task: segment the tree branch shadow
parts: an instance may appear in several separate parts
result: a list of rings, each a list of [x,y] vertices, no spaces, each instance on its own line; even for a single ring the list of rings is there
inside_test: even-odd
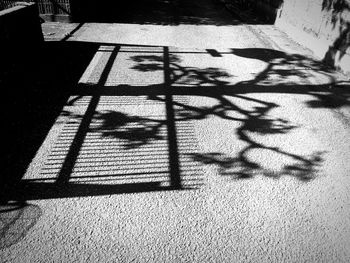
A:
[[[267,136],[275,134],[286,134],[299,127],[285,119],[268,117],[269,112],[280,105],[252,98],[247,96],[239,95],[239,91],[235,92],[235,87],[251,87],[262,85],[268,87],[274,87],[276,78],[283,79],[293,76],[305,79],[311,76],[308,71],[320,73],[331,77],[328,85],[334,87],[348,82],[344,81],[336,82],[330,74],[335,72],[321,62],[296,54],[287,54],[283,52],[274,50],[251,48],[253,49],[232,49],[232,53],[242,57],[261,60],[267,63],[267,67],[252,80],[239,82],[231,87],[225,79],[231,77],[228,73],[218,68],[207,68],[203,69],[181,66],[181,59],[173,55],[170,61],[172,72],[171,84],[176,85],[190,84],[198,87],[197,96],[206,84],[212,85],[224,92],[212,92],[212,96],[204,92],[205,96],[214,98],[218,101],[214,106],[202,108],[175,102],[177,107],[176,116],[176,121],[206,119],[209,115],[241,123],[236,130],[236,136],[248,145],[241,150],[235,158],[221,153],[188,154],[196,161],[205,164],[216,164],[221,175],[232,175],[237,179],[250,178],[258,174],[274,178],[279,178],[285,175],[292,176],[302,181],[309,181],[316,178],[318,170],[322,165],[324,152],[315,152],[307,156],[303,156],[261,143],[252,137],[251,133]],[[296,93],[312,95],[315,99],[305,103],[308,107],[337,108],[348,104],[349,91],[345,89],[342,98],[336,97],[324,86],[302,85],[288,83],[276,85],[276,92],[294,93],[297,87]],[[294,162],[284,165],[280,170],[275,171],[264,168],[249,157],[249,153],[255,150],[266,150],[273,153],[290,158]],[[132,68],[141,71],[155,71],[162,70],[162,65],[158,62],[162,60],[161,56],[133,56],[132,61],[140,63]],[[259,104],[249,111],[244,109],[225,98],[225,94],[237,98]],[[229,113],[235,112],[240,114],[241,118],[232,117]],[[230,93],[225,92],[228,86],[232,88]],[[325,95],[318,93],[327,91]],[[152,99],[160,99],[155,95]],[[186,95],[186,92],[180,93]]]

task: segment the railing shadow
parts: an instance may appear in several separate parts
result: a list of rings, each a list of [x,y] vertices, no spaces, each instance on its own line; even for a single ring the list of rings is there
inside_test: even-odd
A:
[[[196,180],[189,186],[185,186],[180,177],[179,158],[177,140],[177,134],[174,121],[174,113],[169,83],[169,71],[164,70],[165,83],[161,85],[165,100],[164,103],[157,103],[165,107],[165,113],[159,120],[139,117],[129,117],[122,113],[113,112],[107,113],[98,111],[97,107],[104,103],[101,98],[112,95],[104,93],[105,84],[118,53],[118,45],[102,51],[110,55],[96,84],[87,87],[83,85],[77,90],[69,90],[75,94],[79,90],[83,93],[67,101],[67,107],[74,107],[83,98],[90,97],[86,103],[86,109],[83,114],[72,114],[63,110],[61,116],[70,118],[58,140],[48,159],[49,165],[42,169],[42,177],[35,179],[22,179],[11,194],[4,197],[16,200],[23,200],[70,197],[75,196],[98,195],[135,192],[172,190],[177,189],[191,189],[201,182]],[[118,159],[123,158],[122,154],[117,153],[122,150],[128,162],[134,160],[134,156],[145,160],[135,165],[131,164],[118,163]],[[130,124],[134,125],[138,123],[137,127],[125,131],[111,132],[109,128]],[[71,182],[71,178],[76,174],[75,169],[79,164],[84,171],[74,178],[79,178],[77,182]],[[111,138],[105,145],[93,135],[99,132],[103,138]],[[141,126],[146,122],[159,123],[159,130],[155,125],[150,131],[148,125]],[[116,139],[126,141],[127,145],[114,145],[111,148],[110,143],[116,143]],[[93,183],[85,184],[84,180],[88,178],[97,179],[97,184]],[[102,122],[102,127],[93,128],[94,122]],[[115,184],[100,184],[100,182],[111,180]],[[55,176],[54,183],[50,183],[48,176]],[[88,170],[92,168],[97,171],[91,175]],[[164,69],[168,63],[164,57]],[[198,171],[190,168],[192,174]],[[99,162],[96,158],[102,158],[103,162]],[[114,93],[112,97],[121,96]],[[143,166],[151,166],[146,170]],[[163,49],[166,55],[167,47]],[[93,90],[91,94],[85,91]],[[149,144],[152,138],[154,144]],[[104,151],[101,156],[98,151]],[[146,148],[139,148],[145,144]]]
[[[201,170],[195,166],[210,164],[216,165],[222,175],[230,175],[237,179],[252,178],[257,175],[279,178],[286,175],[294,176],[302,181],[309,181],[315,178],[323,160],[323,152],[316,152],[304,156],[275,147],[270,146],[256,139],[251,133],[267,136],[275,134],[286,134],[299,127],[287,119],[270,117],[269,112],[281,105],[248,96],[260,92],[275,94],[307,94],[313,97],[312,101],[306,102],[306,106],[313,107],[335,108],[349,104],[349,95],[348,82],[341,82],[329,77],[329,82],[319,85],[289,82],[287,77],[296,76],[307,78],[310,71],[327,76],[332,71],[321,63],[299,55],[291,55],[279,51],[264,49],[233,49],[226,53],[210,50],[201,52],[211,55],[228,56],[236,56],[263,61],[266,65],[265,69],[256,75],[254,79],[242,81],[232,84],[229,80],[232,76],[223,69],[213,67],[201,68],[181,65],[180,51],[169,51],[168,47],[131,46],[131,52],[125,45],[111,45],[68,42],[62,44],[61,48],[67,45],[77,46],[81,50],[80,44],[89,46],[90,59],[94,50],[101,53],[100,58],[104,63],[103,67],[97,64],[91,68],[100,70],[96,81],[72,86],[83,69],[70,66],[80,73],[66,81],[70,84],[63,97],[68,100],[54,125],[61,125],[60,134],[53,141],[50,152],[46,157],[47,161],[39,174],[29,178],[10,178],[11,186],[5,193],[4,200],[22,200],[102,195],[123,193],[189,189],[198,188],[202,182]],[[237,156],[228,156],[224,153],[198,151],[193,125],[195,121],[203,120],[212,116],[240,124],[235,133],[238,139],[246,145],[238,152]],[[114,75],[118,54],[123,53],[136,54],[128,58],[133,62],[132,70],[142,73],[162,73],[164,83],[137,85],[121,83],[111,84],[109,78]],[[249,156],[251,151],[262,150],[289,158],[293,161],[277,171],[266,170]],[[187,98],[191,96],[199,96],[217,101],[213,106],[193,106]],[[28,126],[34,123],[48,127],[52,124],[52,118],[45,118],[41,115],[39,119],[28,118]],[[154,108],[156,115],[129,110],[143,104]],[[248,110],[231,101],[236,99],[254,104],[252,109]],[[59,82],[49,87],[57,89],[62,96],[60,88],[63,83]],[[8,159],[18,161],[22,153],[16,153]],[[29,143],[33,143],[30,137],[19,137]],[[61,102],[56,101],[57,108],[51,113],[56,114]],[[17,175],[24,174],[24,164],[21,171],[17,171]],[[54,76],[47,74],[48,79],[58,80]],[[339,91],[335,96],[331,86]],[[38,149],[32,146],[31,154]],[[335,101],[329,105],[329,98]],[[49,98],[56,99],[53,93]],[[188,177],[182,176],[189,171]],[[9,174],[13,165],[9,165]],[[281,82],[276,79],[286,80]]]

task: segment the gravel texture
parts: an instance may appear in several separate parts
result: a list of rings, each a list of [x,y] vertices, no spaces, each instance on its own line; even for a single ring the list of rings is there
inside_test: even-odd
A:
[[[350,256],[350,114],[348,92],[349,87],[345,77],[324,67],[312,58],[312,52],[294,42],[272,25],[151,25],[86,23],[67,40],[101,43],[80,81],[80,92],[70,97],[24,176],[23,181],[27,205],[9,212],[0,213],[2,226],[0,261],[6,262],[350,262]]]

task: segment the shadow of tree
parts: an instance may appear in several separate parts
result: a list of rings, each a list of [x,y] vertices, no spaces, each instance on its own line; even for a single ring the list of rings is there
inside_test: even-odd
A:
[[[159,140],[164,139],[162,135],[159,135],[159,131],[162,126],[166,124],[166,120],[157,119],[153,119],[144,117],[128,115],[124,113],[120,112],[112,111],[98,111],[94,116],[94,120],[102,123],[96,127],[93,127],[88,130],[91,132],[96,132],[103,137],[115,138],[121,139],[125,142],[123,145],[126,149],[130,149],[138,147],[146,144],[153,140]],[[83,115],[75,115],[74,117],[79,120],[82,120]],[[67,113],[67,116],[73,117],[71,114]]]
[[[224,176],[229,176],[235,179],[248,179],[253,177],[256,175],[263,175],[272,178],[277,179],[285,175],[292,176],[302,181],[310,181],[316,177],[318,169],[322,164],[323,160],[322,158],[323,152],[317,152],[309,156],[303,157],[295,155],[290,156],[295,159],[295,164],[291,165],[286,165],[278,171],[269,170],[263,167],[259,164],[251,160],[247,157],[245,155],[248,151],[253,149],[253,147],[245,149],[239,153],[239,157],[234,158],[221,153],[194,154],[192,155],[193,159],[204,164],[213,164],[217,166],[220,174]],[[284,154],[289,155],[289,153],[282,152],[277,149],[272,150],[284,155]],[[258,147],[258,149],[264,149],[264,147]]]
[[[194,120],[203,119],[213,115],[228,120],[239,122],[240,126],[235,130],[239,139],[247,144],[239,153],[237,157],[230,157],[220,153],[192,154],[193,160],[206,164],[216,164],[221,174],[233,175],[237,178],[249,178],[260,173],[269,177],[278,178],[284,175],[293,176],[303,181],[309,181],[316,176],[318,167],[322,165],[324,152],[316,152],[308,156],[300,156],[291,152],[285,151],[277,147],[271,147],[256,140],[249,134],[254,133],[267,136],[274,134],[284,134],[298,127],[285,119],[268,117],[268,112],[280,105],[240,95],[230,93],[229,96],[260,104],[252,110],[245,110],[224,97],[225,91],[221,94],[205,95],[216,99],[218,103],[211,107],[195,107],[184,103],[174,102],[177,107],[175,121]],[[304,69],[326,73],[331,73],[331,69],[322,63],[300,55],[291,55],[280,51],[263,49],[232,49],[232,53],[239,56],[263,61],[267,63],[266,68],[251,81],[243,81],[233,86],[254,86],[258,85],[275,86],[276,77],[284,79],[289,76],[297,76],[305,79],[311,76]],[[225,87],[229,82],[224,79],[232,76],[220,68],[198,68],[181,66],[181,61],[179,57],[171,55],[169,60],[171,72],[171,85],[178,85],[189,84],[202,87],[208,84],[218,87]],[[286,165],[278,171],[267,170],[249,157],[249,153],[254,150],[266,150],[292,159],[295,163]],[[138,63],[133,69],[141,71],[155,71],[164,69],[162,56],[147,56],[143,55],[131,57],[133,61]],[[312,85],[304,85],[302,93],[315,95],[317,100],[308,102],[309,106],[323,105],[323,107],[337,107],[349,103],[346,99],[330,104],[326,102],[330,99],[330,95],[315,94],[309,89]],[[146,139],[155,138],[158,128],[164,123],[158,122],[157,126],[149,126],[142,129],[151,131],[149,136],[144,133]],[[282,92],[293,92],[293,83],[287,83],[281,88],[291,86],[288,90]],[[230,112],[237,112],[244,117],[239,118],[231,117]],[[162,100],[162,98],[153,95],[152,100]],[[120,136],[119,132],[113,134]]]
[[[177,55],[171,54],[169,56],[169,62],[171,69],[169,73],[170,74],[171,82],[170,84],[187,85],[195,85],[199,86],[207,84],[215,85],[219,86],[229,84],[229,82],[224,79],[232,76],[220,68],[210,67],[204,68],[186,67],[180,66],[181,60]],[[163,56],[147,55],[143,55],[139,56],[135,56],[131,58],[133,61],[139,63],[131,68],[142,72],[155,71],[163,71],[164,69],[163,63],[164,59]]]
[[[238,84],[236,86],[245,85],[252,85],[256,86],[261,85],[266,86],[266,89],[271,86],[279,87],[288,93],[292,93],[309,94],[316,98],[305,103],[312,108],[320,108],[324,107],[331,108],[338,108],[346,105],[350,105],[350,91],[349,89],[350,81],[342,80],[336,80],[333,75],[335,72],[333,68],[319,61],[297,54],[288,54],[281,51],[257,48],[249,48],[247,49],[232,49],[232,53],[238,56],[251,59],[257,59],[265,62],[267,65],[264,70],[257,74],[253,80],[245,81]],[[327,77],[327,82],[317,85],[312,84],[308,79],[318,77]],[[297,81],[294,80],[297,76]]]
[[[262,175],[275,178],[279,178],[283,175],[291,175],[301,180],[306,181],[313,179],[316,175],[317,167],[321,165],[323,159],[321,157],[323,153],[317,152],[309,156],[302,156],[285,151],[277,147],[271,147],[253,138],[252,133],[268,136],[274,134],[285,134],[298,127],[292,124],[287,120],[279,118],[275,118],[267,117],[268,112],[279,105],[262,101],[244,96],[234,95],[234,97],[261,104],[261,106],[257,107],[252,111],[246,111],[230,102],[224,98],[217,98],[224,107],[221,106],[220,114],[215,114],[215,110],[207,110],[208,114],[214,114],[219,117],[239,122],[240,126],[236,130],[237,137],[248,145],[238,152],[237,157],[231,157],[220,153],[198,154],[191,155],[194,160],[207,164],[216,164],[219,168],[219,172],[223,175],[231,175],[238,179],[243,178],[250,178],[256,175]],[[260,164],[249,157],[249,153],[255,150],[266,150],[273,153],[293,159],[296,163],[293,165],[287,165],[278,171],[274,171],[263,168]],[[236,111],[245,117],[237,118],[228,117],[227,111]]]
[[[39,206],[31,204],[24,202],[11,202],[5,205],[0,204],[0,250],[11,246],[12,245],[17,243],[26,236],[27,232],[33,227],[41,216],[42,212]]]

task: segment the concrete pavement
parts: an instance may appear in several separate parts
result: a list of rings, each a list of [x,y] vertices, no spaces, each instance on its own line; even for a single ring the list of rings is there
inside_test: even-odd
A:
[[[0,214],[2,223],[1,260],[5,262],[275,262],[349,262],[350,222],[350,144],[349,83],[346,77],[325,67],[312,57],[312,52],[295,43],[272,25],[151,25],[86,23],[66,41],[96,44],[97,50],[72,94],[29,167],[13,200],[24,199],[27,205],[12,204],[12,208]]]

